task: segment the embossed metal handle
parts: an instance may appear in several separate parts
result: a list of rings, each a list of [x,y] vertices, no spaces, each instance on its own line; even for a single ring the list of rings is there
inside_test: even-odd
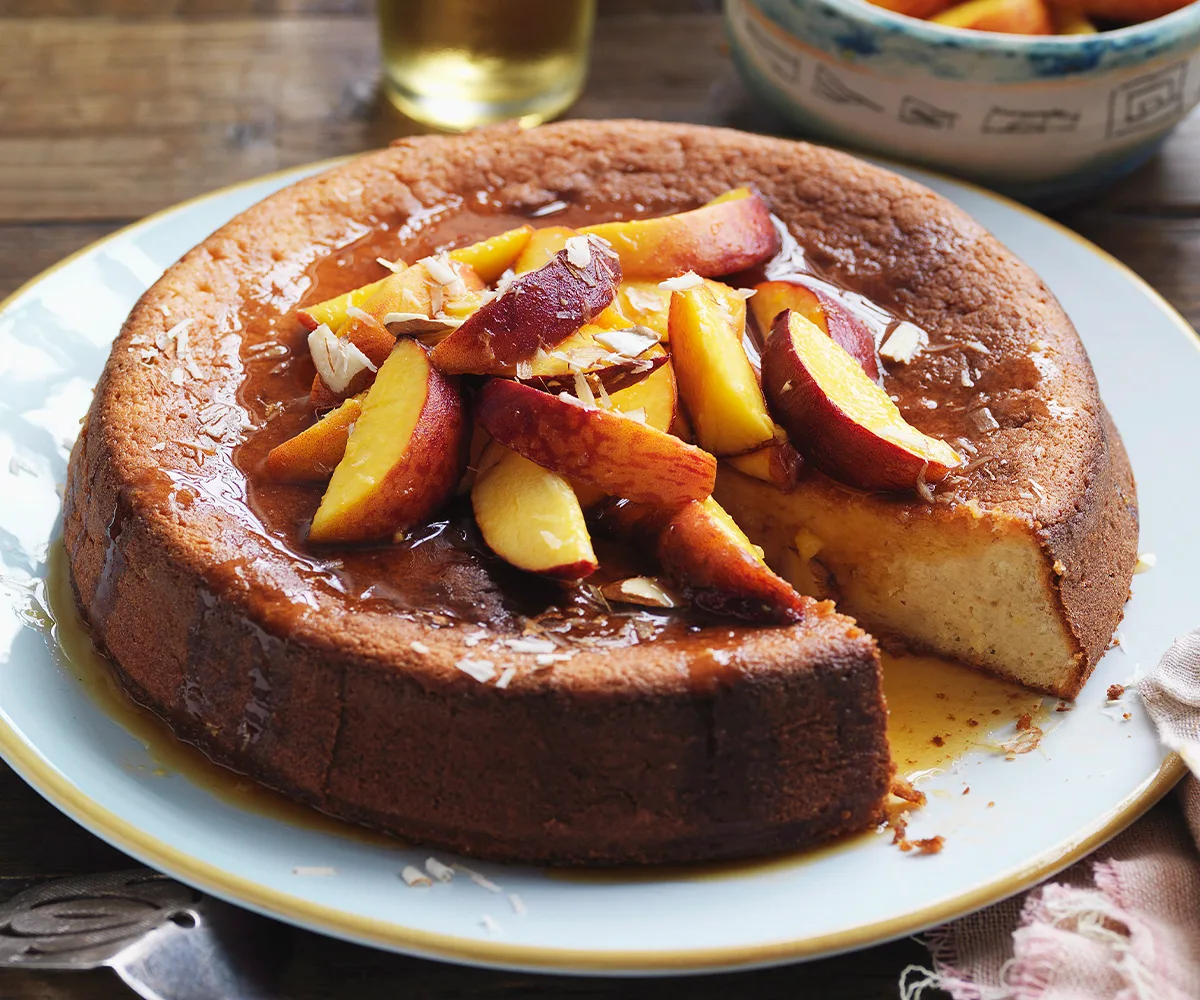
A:
[[[206,896],[147,868],[53,881],[23,892],[0,906],[0,967],[75,970],[109,966],[137,993],[148,1000],[284,1000],[271,984],[285,954],[286,935],[280,925]]]

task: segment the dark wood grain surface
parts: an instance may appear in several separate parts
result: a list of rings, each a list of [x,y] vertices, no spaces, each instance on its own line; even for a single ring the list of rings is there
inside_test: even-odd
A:
[[[150,212],[212,189],[270,171],[381,145],[413,129],[377,95],[378,67],[372,10],[368,0],[0,0],[0,297],[75,250]],[[284,989],[294,998],[493,997],[820,998],[866,1000],[895,997],[902,968],[927,957],[919,944],[904,941],[833,959],[778,970],[674,980],[573,979],[481,971],[392,956],[296,931]],[[728,125],[762,131],[781,131],[781,125],[752,102],[729,63],[716,0],[602,0],[589,85],[571,114],[580,117],[641,117]],[[1101,198],[1058,216],[1144,275],[1195,325],[1200,321],[1200,118],[1195,115],[1178,130],[1157,159]],[[47,877],[128,867],[129,860],[65,819],[0,764],[0,901]],[[35,974],[0,971],[0,1000],[115,1000],[133,995],[108,973]]]

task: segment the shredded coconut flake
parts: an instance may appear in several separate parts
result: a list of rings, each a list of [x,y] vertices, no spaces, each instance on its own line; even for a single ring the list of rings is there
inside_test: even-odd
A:
[[[916,490],[923,500],[928,503],[934,502],[934,497],[931,489],[926,480],[926,474],[929,464],[927,460],[922,466],[916,482]]]
[[[493,934],[499,933],[501,929],[499,924],[488,914],[485,913],[480,919],[480,923],[484,929]]]
[[[295,866],[292,870],[292,875],[312,877],[331,877],[337,875],[336,868],[328,866]]]
[[[364,322],[372,323],[375,321],[373,316],[361,308],[352,304],[347,304],[345,311],[348,316]]]
[[[496,674],[494,662],[484,659],[475,659],[468,657],[463,657],[455,663],[456,668],[470,676],[480,683],[486,683],[494,678]]]
[[[393,273],[399,273],[406,269],[407,265],[403,262],[398,260],[392,262],[381,256],[375,259],[379,264]]]
[[[400,876],[409,887],[428,887],[432,885],[431,879],[419,869],[409,864],[402,869]]]
[[[1149,552],[1139,553],[1134,568],[1134,573],[1138,574],[1147,572],[1155,567],[1157,563],[1157,559],[1156,554]]]
[[[444,864],[432,856],[426,859],[424,867],[431,877],[442,883],[449,883],[453,880],[454,874],[454,869],[450,866]]]
[[[523,916],[527,915],[527,909],[523,901],[519,895],[515,893],[509,893],[508,898],[513,911],[518,916]]]
[[[412,641],[410,644],[410,648],[415,652],[421,655],[427,655],[430,653],[430,649],[425,643],[418,641]]]
[[[517,671],[515,667],[509,666],[504,669],[494,686],[499,689],[503,689],[507,688],[515,676]]]
[[[703,279],[692,270],[685,273],[659,282],[658,287],[668,292],[683,291],[698,287],[703,285]]]

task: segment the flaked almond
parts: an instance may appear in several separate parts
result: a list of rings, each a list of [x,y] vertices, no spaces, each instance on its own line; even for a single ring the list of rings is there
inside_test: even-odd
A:
[[[460,279],[455,270],[448,255],[444,252],[423,258],[418,263],[424,266],[432,279],[440,285],[449,285]]]
[[[672,608],[678,606],[680,602],[677,596],[672,594],[661,582],[652,577],[638,576],[610,582],[600,588],[602,594],[610,601],[633,604],[641,606],[659,608]]]
[[[968,418],[974,428],[980,433],[990,433],[998,430],[1000,426],[990,408],[985,406],[968,412]]]
[[[636,311],[642,313],[659,311],[665,308],[666,304],[661,296],[654,292],[640,289],[636,287],[630,287],[625,290],[625,297],[629,305]]]
[[[392,312],[384,315],[382,322],[393,333],[400,335],[413,335],[442,332],[457,329],[465,320],[441,315],[431,316],[418,312]]]
[[[480,683],[487,683],[497,675],[492,661],[484,659],[475,659],[468,657],[463,657],[455,663],[455,667]]]
[[[880,356],[887,360],[897,363],[908,364],[916,357],[927,344],[927,336],[921,328],[910,322],[901,321],[890,333],[880,349]]]
[[[578,235],[567,238],[564,244],[568,263],[577,268],[582,269],[586,268],[591,264],[592,253],[588,237],[583,235]]]
[[[345,392],[353,378],[364,370],[377,371],[376,367],[359,348],[349,341],[338,338],[326,324],[321,324],[308,335],[308,346],[317,371],[331,391],[339,394]]]
[[[704,280],[692,270],[688,272],[659,282],[658,287],[668,292],[683,291],[701,286]]]
[[[639,356],[660,341],[656,332],[644,326],[637,325],[632,328],[597,331],[593,337],[594,341],[618,355],[631,358]]]

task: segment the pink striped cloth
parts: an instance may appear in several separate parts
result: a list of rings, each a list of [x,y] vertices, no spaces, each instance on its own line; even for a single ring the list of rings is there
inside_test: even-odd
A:
[[[1180,753],[1192,771],[1168,798],[1098,852],[1023,895],[932,930],[927,936],[934,969],[909,968],[901,981],[901,1000],[917,1000],[926,989],[939,986],[957,1000],[1198,1000],[1200,996],[1200,779],[1200,633],[1199,629],[1176,641],[1152,673],[1136,687],[1166,746]]]

